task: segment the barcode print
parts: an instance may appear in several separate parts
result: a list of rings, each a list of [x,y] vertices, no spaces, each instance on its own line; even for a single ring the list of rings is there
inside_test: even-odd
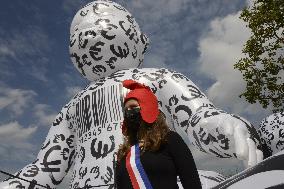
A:
[[[94,121],[94,126],[103,125],[104,125],[108,122],[114,122],[122,120],[123,116],[121,104],[121,100],[120,95],[119,85],[114,85],[102,88],[101,88],[97,90],[92,93],[92,100],[93,106],[92,104]]]
[[[114,85],[100,88],[90,94],[86,94],[85,96],[80,99],[76,105],[75,117],[79,136],[80,137],[91,129],[91,127],[103,126],[109,122],[117,122],[123,120],[122,104],[121,89],[122,85]]]
[[[91,127],[92,123],[92,120],[90,110],[90,95],[87,95],[79,101],[76,105],[75,118],[76,119],[75,122],[77,125],[78,131],[80,136],[87,130]]]

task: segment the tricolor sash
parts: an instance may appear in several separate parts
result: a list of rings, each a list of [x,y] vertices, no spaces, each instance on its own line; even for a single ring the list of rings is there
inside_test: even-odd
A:
[[[139,144],[136,144],[132,146],[130,151],[127,155],[126,160],[126,166],[131,182],[134,189],[152,189],[151,183],[150,182],[144,170],[140,160],[140,153]]]

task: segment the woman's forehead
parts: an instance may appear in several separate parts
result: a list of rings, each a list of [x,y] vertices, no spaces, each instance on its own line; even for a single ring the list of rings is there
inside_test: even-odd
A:
[[[126,101],[125,106],[125,107],[134,106],[139,106],[139,104],[137,100],[135,99],[130,99]]]

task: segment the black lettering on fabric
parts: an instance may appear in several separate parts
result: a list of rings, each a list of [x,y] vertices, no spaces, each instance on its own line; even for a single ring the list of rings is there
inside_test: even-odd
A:
[[[100,46],[104,46],[106,44],[103,42],[99,41],[94,44],[96,45],[91,46],[89,50],[89,52],[92,58],[96,61],[97,61],[101,60],[103,56],[98,56],[101,51],[101,50]]]
[[[123,21],[119,21],[119,24],[122,29],[123,30],[124,30],[126,35],[128,36],[130,40],[133,40],[137,45],[139,41],[139,40],[137,32],[133,24],[129,22],[130,24],[128,28],[129,29],[126,29],[125,22]]]
[[[61,150],[61,146],[59,145],[55,145],[57,146],[52,146],[45,154],[43,160],[44,161],[40,164],[44,166],[45,167],[40,169],[44,172],[60,172],[60,168],[55,167],[51,167],[49,166],[53,166],[60,165],[61,164],[61,160],[53,160],[49,161],[48,158],[51,154],[51,153],[55,151],[59,151]]]
[[[92,64],[92,62],[87,60],[88,59],[88,55],[87,54],[83,54],[82,57],[83,64],[86,65],[91,66]]]
[[[174,72],[171,77],[176,83],[177,83],[181,82],[178,80],[182,80],[185,79],[186,81],[190,81],[188,78],[180,73],[175,73],[177,72],[171,71]]]
[[[218,128],[216,128],[216,132],[218,133],[217,138],[219,144],[222,144],[218,146],[220,146],[220,148],[222,148],[224,150],[228,150],[229,148],[229,140],[225,135],[220,133]]]
[[[111,24],[109,19],[100,19],[102,18],[98,19],[95,23],[97,25],[102,25],[102,22],[104,26],[103,27],[104,28],[103,30],[99,30],[100,33],[105,39],[110,40],[114,39],[117,36],[115,35],[109,35],[108,32],[114,28],[116,29],[119,27],[115,26],[117,25]],[[106,29],[107,29],[108,30],[104,30]]]
[[[181,98],[185,101],[189,101],[193,100],[197,98],[202,98],[206,96],[203,94],[202,93],[198,88],[192,85],[187,85],[188,89],[190,93],[190,97],[187,97],[183,95],[182,96]]]
[[[80,167],[79,172],[79,179],[83,179],[84,177],[87,173],[87,167],[83,168],[84,167]]]
[[[140,67],[143,62],[143,59],[139,59],[138,61],[139,61],[138,67]]]
[[[112,169],[108,166],[107,167],[107,173],[105,175],[101,176],[101,179],[105,182],[103,183],[108,184],[113,178],[113,173]]]
[[[80,15],[84,17],[85,16],[86,16],[89,11],[90,10],[85,11],[83,9],[80,13]]]
[[[206,145],[208,145],[210,142],[210,138],[208,137],[208,133],[203,130],[205,129],[201,128],[200,129],[198,133],[199,137],[200,137],[200,141]]]
[[[129,48],[126,42],[124,44],[125,48],[120,47],[122,46],[117,46],[117,51],[116,49],[114,45],[115,44],[110,45],[110,49],[113,54],[118,57],[122,59],[122,58],[126,58],[128,56],[129,52]]]
[[[211,111],[206,111],[204,114],[204,118],[205,118],[218,115],[221,114],[217,111],[213,111],[209,112]]]
[[[282,129],[279,129],[279,136],[280,138],[284,138],[284,129],[280,128]]]
[[[155,94],[157,92],[158,88],[152,83],[151,91]]]
[[[63,160],[67,160],[69,155],[69,148],[64,148],[62,152],[61,153]]]
[[[16,186],[12,186],[18,189],[25,189],[25,185],[24,187],[21,182],[16,180],[9,182],[9,186],[15,185],[16,183]]]
[[[160,81],[159,82],[159,89],[162,89],[167,82],[168,81],[164,79]]]
[[[73,47],[76,41],[75,34],[73,34],[70,38],[70,45],[69,43],[70,47]]]
[[[27,166],[27,171],[24,173],[23,174],[24,177],[36,177],[34,176],[38,175],[39,169],[36,165],[32,164],[32,165]]]
[[[90,172],[91,174],[92,172],[92,176],[93,175],[95,179],[99,177],[100,173],[100,171],[99,166],[96,166],[92,168]]]
[[[145,46],[143,50],[142,54],[146,54],[145,53],[148,47],[149,43],[146,43],[147,39],[146,35],[142,33],[140,36],[141,41],[144,45],[145,43]]]
[[[114,4],[113,6],[119,10],[126,12],[128,11],[123,7],[118,5],[116,5]]]
[[[118,61],[117,60],[117,58],[115,57],[111,57],[109,60],[105,61],[108,66],[112,69],[115,69],[114,62]]]
[[[137,56],[137,49],[135,45],[134,46],[134,52],[132,52],[132,56],[135,60]]]
[[[120,82],[122,81],[118,81],[117,78],[121,78],[125,76],[125,72],[116,72],[112,74],[107,77],[107,79],[114,79],[116,81]]]
[[[68,173],[73,163],[73,161],[76,155],[75,154],[75,149],[70,153],[68,161],[68,166],[66,170],[64,171],[67,173]]]
[[[84,188],[92,188],[92,186],[88,183],[91,182],[91,179],[89,178],[87,179],[86,180],[84,186]]]
[[[106,157],[106,156],[114,150],[115,146],[114,140],[114,136],[111,136],[109,137],[111,144],[108,144],[104,143],[104,144],[102,143],[106,141],[105,140],[103,141],[99,141],[97,144],[97,138],[93,139],[91,145],[91,152],[92,156],[96,158],[97,159]]]
[[[45,149],[46,147],[50,145],[50,138],[46,144],[42,144],[44,145],[41,147],[41,150]]]
[[[53,143],[59,143],[59,139],[61,141],[63,141],[65,140],[65,136],[62,134],[55,134],[54,136]]]
[[[175,109],[175,113],[178,113],[179,111],[183,111],[188,115],[188,119],[184,120],[185,121],[180,122],[180,125],[183,129],[183,127],[187,127],[185,129],[186,134],[189,126],[190,126],[189,122],[189,118],[190,119],[192,115],[192,111],[191,110],[188,106],[184,105],[178,105]]]
[[[84,64],[81,62],[80,61],[80,57],[75,53],[73,53],[69,56],[72,58],[70,59],[75,58],[75,62],[77,63],[77,67],[80,69],[80,73],[84,76],[86,76],[85,72],[83,68]]]
[[[158,78],[154,76],[155,77],[150,77],[154,75],[148,76],[150,75],[145,74],[144,76],[143,74],[143,78],[147,79],[147,80],[155,82]]]
[[[169,100],[169,106],[171,106],[176,105],[179,101],[179,99],[175,96],[177,95],[173,95]]]
[[[134,22],[134,17],[132,15],[128,15],[126,16],[128,20],[132,25]]]
[[[201,119],[201,117],[196,114],[192,117],[191,122],[191,127],[195,127],[199,122]]]
[[[85,158],[85,148],[83,147],[81,147],[79,153],[80,158],[81,156],[81,161],[80,159],[81,164],[82,164]]]
[[[64,113],[60,112],[55,119],[53,123],[53,126],[56,126],[60,124],[63,120],[63,114]]]
[[[63,181],[64,177],[58,180],[54,177],[53,173],[50,173],[49,175],[53,184],[56,185],[58,185]]]
[[[81,32],[79,34],[79,48],[84,48],[86,47],[88,43],[88,39],[89,39],[91,35],[93,39],[94,38],[95,38],[97,34],[96,33],[94,30],[88,30],[84,32],[85,33]]]
[[[205,149],[202,147],[202,145],[199,140],[199,136],[197,135],[195,131],[193,131],[193,136],[195,140],[195,146],[199,148],[199,150],[206,153]]]
[[[73,141],[74,143],[74,135],[70,135],[66,140],[66,142],[69,148],[73,148],[74,146]]]
[[[93,73],[97,73],[98,75],[101,75],[99,74],[98,73],[104,73],[108,70],[102,65],[95,65],[92,69]]]

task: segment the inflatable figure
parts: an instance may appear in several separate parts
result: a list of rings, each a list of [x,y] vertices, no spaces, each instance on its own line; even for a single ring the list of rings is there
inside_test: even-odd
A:
[[[262,120],[259,127],[258,132],[260,136],[264,154],[265,160],[227,179],[216,186],[212,189],[222,189],[226,188],[231,189],[254,188],[261,189],[267,188],[274,189],[284,189],[284,126],[284,112],[279,112],[271,115]]]
[[[209,153],[221,158],[237,158],[247,161],[250,166],[262,160],[262,153],[260,149],[260,140],[254,127],[245,119],[235,115],[229,114],[215,107],[191,80],[180,73],[168,69],[140,68],[143,62],[143,57],[149,43],[147,36],[141,32],[139,27],[132,15],[123,7],[116,3],[109,1],[94,1],[79,10],[72,22],[70,32],[70,55],[73,63],[80,73],[92,83],[79,92],[64,106],[55,119],[35,161],[25,167],[15,174],[19,177],[32,182],[31,183],[15,178],[10,178],[0,184],[0,188],[33,188],[40,184],[48,188],[53,188],[60,184],[67,173],[72,170],[70,188],[114,188],[114,177],[115,153],[122,140],[121,125],[123,119],[122,106],[123,98],[127,91],[122,87],[121,82],[126,79],[132,79],[149,86],[159,99],[159,106],[166,116],[169,126],[180,134],[187,144],[191,143],[203,152]]]
[[[258,132],[261,139],[261,142],[263,146],[264,156],[268,157],[279,152],[284,149],[284,112],[279,112],[271,115],[262,120],[259,127]]]

